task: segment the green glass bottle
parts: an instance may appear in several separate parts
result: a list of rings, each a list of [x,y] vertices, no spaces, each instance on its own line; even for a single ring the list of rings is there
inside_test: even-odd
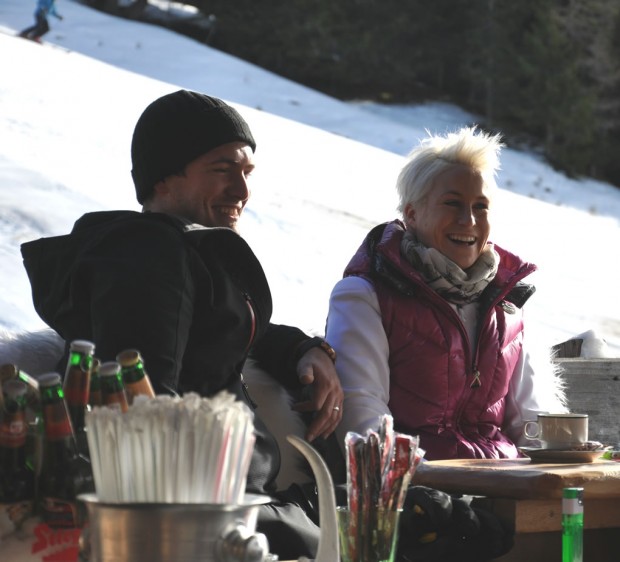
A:
[[[83,525],[85,513],[77,500],[77,495],[94,491],[93,477],[89,460],[78,453],[76,441],[67,407],[64,398],[60,375],[56,373],[49,373],[39,377],[39,381],[44,428],[44,437],[41,470],[38,482],[38,498],[40,514],[45,522],[52,527],[78,527]]]
[[[75,340],[70,343],[69,359],[64,377],[63,390],[72,425],[76,438],[78,449],[81,454],[88,456],[88,448],[85,425],[85,414],[88,408],[91,375],[95,345],[91,341],[81,340]]]
[[[14,529],[18,529],[23,522],[32,512],[35,490],[34,469],[29,465],[27,455],[27,425],[26,420],[27,386],[24,382],[17,379],[8,379],[2,385],[2,392],[4,399],[4,404],[0,426],[0,514],[12,525]]]
[[[27,461],[30,467],[37,473],[41,456],[41,445],[43,436],[39,390],[39,384],[37,379],[29,375],[23,371],[15,364],[4,364],[0,366],[0,381],[14,380],[18,380],[26,384],[26,397],[25,395],[26,406],[25,414],[27,430],[26,441],[26,451]],[[2,400],[3,393],[0,391],[0,420],[2,417]]]
[[[149,377],[145,370],[143,359],[139,351],[132,349],[128,349],[118,354],[116,360],[120,365],[128,401],[131,406],[136,395],[143,395],[152,398],[155,394]]]
[[[562,562],[583,562],[583,528],[584,524],[583,505],[583,488],[579,487],[564,488],[563,492],[562,507]]]

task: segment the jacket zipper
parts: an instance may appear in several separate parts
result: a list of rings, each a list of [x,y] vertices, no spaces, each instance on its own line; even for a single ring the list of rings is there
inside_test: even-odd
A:
[[[244,292],[242,292],[249,310],[251,322],[250,337],[244,352],[244,356],[248,354],[255,337],[256,331],[256,316],[250,295]],[[243,377],[243,373],[239,373],[242,386],[242,390],[246,399],[253,409],[257,409],[257,404],[253,400],[250,395],[248,386]]]
[[[484,318],[481,319],[477,336],[477,340],[476,347],[474,351],[474,355],[471,360],[472,368],[472,373],[473,379],[466,389],[455,413],[455,426],[462,435],[460,423],[462,413],[468,401],[472,390],[482,386],[481,374],[478,368],[478,359],[480,348],[480,336],[482,329],[491,313],[491,312],[514,285],[511,284],[510,287],[500,293],[490,304],[485,312]],[[467,349],[470,349],[468,336],[461,320],[457,317],[466,340],[468,344]],[[465,373],[466,378],[469,373]]]
[[[250,314],[251,322],[251,327],[249,340],[244,352],[246,355],[249,351],[254,340],[256,333],[256,316],[253,304],[250,295],[244,292],[243,295],[245,299]]]

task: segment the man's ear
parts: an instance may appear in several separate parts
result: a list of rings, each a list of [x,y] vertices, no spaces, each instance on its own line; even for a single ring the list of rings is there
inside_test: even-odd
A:
[[[168,183],[167,178],[163,178],[165,179],[159,181],[154,185],[153,190],[153,194],[155,194],[161,196],[168,194],[170,189]]]
[[[165,179],[157,182],[143,203],[143,209],[148,211],[159,212],[162,210],[161,206],[162,202],[166,200],[167,196],[170,192],[170,186]]]

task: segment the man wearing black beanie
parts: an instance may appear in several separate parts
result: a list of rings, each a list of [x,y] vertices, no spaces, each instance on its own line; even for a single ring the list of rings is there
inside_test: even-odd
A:
[[[249,181],[256,143],[246,122],[236,110],[219,99],[183,89],[159,98],[147,107],[136,124],[131,145],[132,173],[137,197],[145,212],[115,211],[89,213],[80,218],[69,235],[37,240],[22,245],[22,256],[32,287],[34,305],[41,318],[68,342],[81,338],[95,342],[97,355],[103,361],[114,359],[124,348],[140,350],[157,393],[197,393],[207,397],[226,389],[248,404],[253,405],[241,373],[249,354],[279,382],[295,392],[310,384],[313,398],[295,405],[297,410],[315,413],[306,439],[330,436],[341,418],[343,394],[334,367],[335,353],[323,339],[308,336],[296,328],[270,324],[272,305],[269,287],[259,261],[237,231],[237,223],[250,196]],[[255,419],[256,443],[248,476],[247,491],[274,496],[274,501],[260,509],[258,530],[266,534],[272,551],[284,559],[314,556],[318,542],[318,528],[300,506],[299,495],[276,493],[275,482],[280,460],[277,444],[257,415]]]

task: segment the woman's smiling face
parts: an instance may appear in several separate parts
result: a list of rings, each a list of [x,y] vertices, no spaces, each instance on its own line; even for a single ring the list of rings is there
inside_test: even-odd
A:
[[[407,228],[413,231],[420,242],[426,246],[437,250],[465,270],[474,264],[486,246],[491,227],[489,219],[490,209],[490,189],[486,187],[481,176],[469,167],[461,164],[456,164],[437,177],[431,190],[424,200],[414,208],[412,204],[407,205],[405,212]]]

